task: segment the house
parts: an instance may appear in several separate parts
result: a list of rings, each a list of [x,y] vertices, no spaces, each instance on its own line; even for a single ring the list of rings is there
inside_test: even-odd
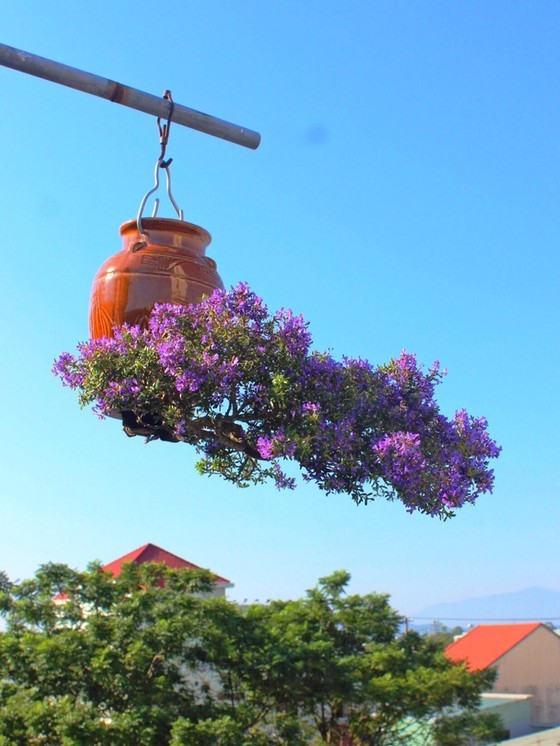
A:
[[[506,742],[507,746],[557,746],[560,742],[560,728],[553,728],[548,730],[540,731],[534,734],[519,738],[515,738]]]
[[[137,565],[148,563],[154,563],[163,564],[172,569],[186,568],[200,571],[200,567],[169,552],[153,544],[148,543],[108,563],[103,566],[104,571],[110,573],[115,577],[119,577],[124,563],[133,563]],[[217,575],[213,575],[214,582],[212,595],[219,597],[225,596],[226,589],[234,587],[234,584],[222,577]]]
[[[560,637],[549,627],[539,622],[525,623],[480,625],[456,640],[446,648],[446,655],[455,662],[465,661],[469,670],[480,670],[490,667],[496,669],[497,677],[493,688],[494,692],[532,695],[531,706],[531,724],[533,728],[560,725]]]
[[[479,708],[479,713],[486,715],[498,715],[501,719],[503,726],[508,732],[510,738],[516,738],[533,732],[531,725],[531,707],[532,695],[523,694],[499,693],[484,693],[481,698],[481,702]]]

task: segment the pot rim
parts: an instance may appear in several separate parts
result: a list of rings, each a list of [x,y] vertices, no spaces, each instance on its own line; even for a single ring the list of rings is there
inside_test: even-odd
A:
[[[158,218],[142,218],[142,227],[143,231],[149,234],[150,230],[157,231],[170,231],[184,235],[197,236],[204,240],[208,246],[212,239],[211,234],[205,229],[195,224],[185,221],[169,218]],[[137,218],[127,221],[122,224],[119,229],[120,235],[124,237],[132,232],[136,232],[139,236],[138,229]]]

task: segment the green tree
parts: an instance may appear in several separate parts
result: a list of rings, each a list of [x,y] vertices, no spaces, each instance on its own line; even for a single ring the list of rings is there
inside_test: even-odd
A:
[[[85,573],[77,573],[64,566],[50,564],[41,568],[34,579],[12,586],[5,582],[0,602],[8,629],[0,635],[0,736],[6,744],[44,743],[49,744],[164,744],[169,742],[173,722],[182,717],[192,718],[196,721],[215,713],[208,706],[204,692],[198,692],[196,676],[204,666],[204,653],[199,642],[207,613],[199,594],[210,590],[211,578],[208,573],[169,570],[157,565],[126,565],[117,580],[96,566]],[[192,679],[184,674],[191,671]]]
[[[411,633],[399,636],[400,619],[384,594],[351,595],[345,592],[351,576],[342,571],[325,578],[301,600],[243,608],[210,594],[211,577],[208,573],[169,569],[155,565],[127,565],[117,580],[94,564],[85,572],[76,572],[61,564],[41,566],[34,579],[15,584],[0,575],[0,610],[7,627],[0,635],[0,745],[19,746],[25,744],[115,746],[195,746],[258,746],[350,743],[357,745],[405,743],[411,728],[422,726],[433,744],[452,746],[470,734],[487,744],[497,731],[475,715],[480,692],[490,684],[489,674],[471,672],[445,659],[439,642]]]
[[[431,629],[427,634],[428,636],[437,638],[444,646],[451,644],[455,638],[465,633],[460,625],[456,625],[450,628],[438,620],[434,620]]]
[[[344,572],[338,572],[324,579],[303,600],[273,603],[268,607],[251,609],[251,613],[266,619],[272,650],[269,684],[277,693],[282,708],[313,724],[322,743],[343,743],[350,734],[353,744],[387,746],[410,743],[412,730],[421,730],[428,742],[438,744],[453,728],[465,738],[476,731],[480,738],[476,743],[489,743],[502,732],[484,718],[476,714],[481,692],[491,686],[494,676],[491,671],[469,673],[464,665],[453,664],[444,654],[441,641],[412,632],[402,635],[397,634],[402,620],[390,606],[387,595],[346,595],[345,590],[351,576]]]

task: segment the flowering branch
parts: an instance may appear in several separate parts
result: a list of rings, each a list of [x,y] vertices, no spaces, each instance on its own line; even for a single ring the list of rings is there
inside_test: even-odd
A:
[[[413,355],[405,353],[376,369],[365,360],[345,358],[338,362],[329,355],[310,350],[311,338],[304,319],[284,310],[273,314],[244,283],[227,292],[221,290],[191,306],[156,305],[146,330],[131,326],[115,329],[113,338],[94,339],[79,345],[76,357],[63,352],[52,369],[65,385],[78,390],[80,405],[91,405],[100,417],[118,414],[128,435],[192,444],[202,456],[196,467],[204,474],[219,474],[241,487],[272,479],[279,488],[296,486],[280,465],[282,461],[297,461],[305,478],[327,492],[348,493],[359,504],[378,496],[401,500],[408,509],[446,518],[465,503],[474,503],[478,495],[492,490],[493,474],[488,462],[501,451],[487,433],[485,419],[470,417],[463,409],[447,420],[434,400],[434,389],[443,377],[437,363],[425,373]]]

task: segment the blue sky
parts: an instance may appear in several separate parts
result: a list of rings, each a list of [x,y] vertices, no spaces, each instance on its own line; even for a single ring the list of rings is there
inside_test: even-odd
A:
[[[446,414],[462,407],[488,418],[492,435],[503,445],[494,491],[447,522],[407,514],[401,504],[379,502],[358,508],[345,496],[326,496],[309,484],[287,494],[267,485],[244,490],[194,472],[194,455],[187,447],[125,438],[116,422],[97,420],[49,373],[54,357],[86,338],[89,289],[98,266],[120,248],[119,225],[135,216],[141,196],[150,187],[159,144],[153,117],[1,67],[0,151],[3,252],[0,280],[0,338],[3,350],[0,395],[0,496],[2,515],[0,566],[13,577],[29,577],[40,563],[52,560],[83,568],[91,559],[111,560],[149,540],[233,580],[236,586],[229,596],[242,600],[297,596],[335,568],[350,570],[354,592],[387,591],[400,611],[410,615],[428,604],[540,585],[560,591],[557,544],[559,517],[558,399],[560,130],[560,5],[556,2],[403,2],[233,1],[55,3],[29,0],[3,15],[1,42],[159,95],[168,87],[177,102],[262,132],[262,146],[254,152],[175,125],[171,131],[173,190],[189,221],[204,226],[214,237],[209,250],[227,287],[243,279],[274,308],[289,307],[309,319],[316,347],[381,363],[406,348],[427,365],[437,358],[449,371],[438,395]],[[159,214],[173,217],[171,205],[164,203]]]

